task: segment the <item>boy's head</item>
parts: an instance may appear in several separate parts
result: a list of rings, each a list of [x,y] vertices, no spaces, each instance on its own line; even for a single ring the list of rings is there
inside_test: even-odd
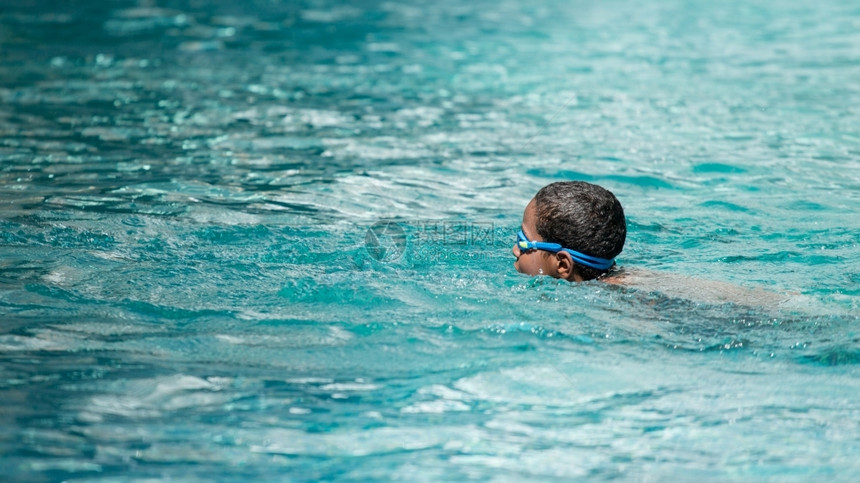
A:
[[[622,251],[626,236],[626,222],[621,204],[611,192],[597,185],[579,181],[553,183],[542,188],[528,204],[523,214],[522,231],[512,252],[517,258],[513,266],[520,272],[532,275],[542,274],[573,281],[591,280],[607,273],[614,264],[612,260]]]

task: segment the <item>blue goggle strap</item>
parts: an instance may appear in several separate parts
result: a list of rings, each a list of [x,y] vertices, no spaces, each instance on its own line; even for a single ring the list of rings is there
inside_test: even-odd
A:
[[[600,270],[607,270],[612,267],[614,263],[614,259],[607,259],[589,256],[574,250],[563,248],[563,250],[569,253],[574,261],[586,266]]]
[[[517,235],[518,239],[517,245],[522,250],[538,249],[555,253],[562,251],[569,253],[574,261],[583,265],[599,270],[606,270],[612,267],[614,263],[614,259],[606,259],[587,255],[571,249],[564,248],[559,244],[553,243],[528,241],[521,229]]]

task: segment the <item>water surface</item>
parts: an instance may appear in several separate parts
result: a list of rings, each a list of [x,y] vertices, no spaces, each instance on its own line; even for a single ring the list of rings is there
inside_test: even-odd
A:
[[[0,465],[12,480],[133,479],[500,479],[851,480],[860,462],[858,291],[860,280],[860,111],[860,10],[844,2],[607,2],[439,2],[423,5],[400,2],[115,2],[3,2],[0,11],[0,420]],[[621,266],[792,294],[793,304],[775,308],[708,302],[655,288],[564,283],[516,274],[510,250],[524,206],[540,186],[567,178],[591,181],[611,189],[625,206],[630,230]]]

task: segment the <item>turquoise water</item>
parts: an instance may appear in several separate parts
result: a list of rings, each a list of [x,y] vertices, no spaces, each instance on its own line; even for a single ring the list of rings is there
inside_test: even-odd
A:
[[[628,480],[852,480],[860,469],[860,302],[860,8],[843,1],[707,2],[432,2],[364,1],[118,2],[0,2],[0,467],[9,480],[177,479]],[[564,283],[516,274],[510,249],[526,202],[548,182],[579,178],[611,188],[625,206],[630,230],[621,266],[794,294],[791,306],[753,307],[674,296],[662,289]]]

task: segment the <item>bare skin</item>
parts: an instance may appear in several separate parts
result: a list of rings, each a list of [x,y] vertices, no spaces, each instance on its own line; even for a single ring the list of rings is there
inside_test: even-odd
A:
[[[666,296],[713,304],[730,303],[752,307],[775,307],[781,305],[790,300],[796,295],[781,294],[759,288],[744,287],[723,282],[708,280],[704,280],[682,275],[638,269],[625,269],[599,279],[609,284],[626,286],[646,290],[657,291]]]

